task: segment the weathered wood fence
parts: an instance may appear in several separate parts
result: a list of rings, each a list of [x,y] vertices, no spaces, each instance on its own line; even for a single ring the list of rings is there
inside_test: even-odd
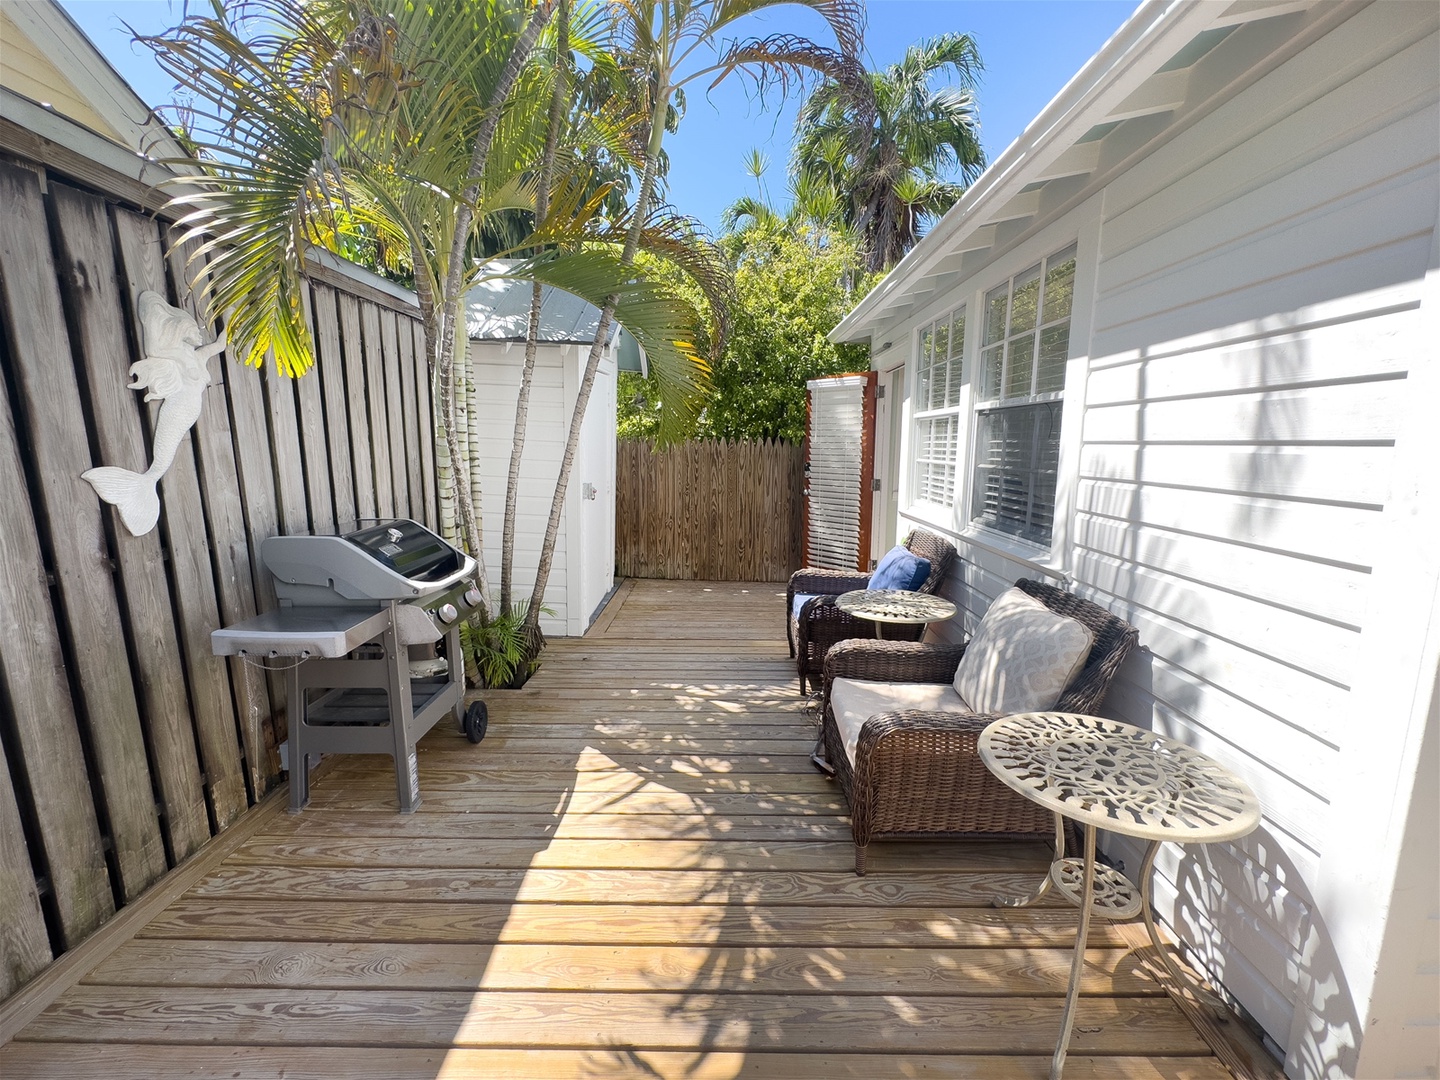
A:
[[[617,456],[616,556],[618,576],[687,580],[785,581],[800,564],[803,458],[800,446],[779,442],[690,441],[657,451],[649,441],[619,440]]]
[[[351,527],[358,517],[401,515],[434,524],[436,503],[429,380],[417,313],[399,297],[351,275],[317,266],[307,301],[319,352],[318,370],[296,381],[215,359],[202,414],[161,484],[162,522],[149,534],[134,538],[80,475],[100,464],[146,470],[156,410],[125,384],[137,351],[135,298],[149,288],[184,306],[192,302],[182,253],[166,253],[166,223],[129,205],[64,181],[36,164],[0,159],[0,719],[0,998],[7,997],[229,825],[278,781],[284,704],[280,680],[242,662],[211,656],[210,631],[275,605],[268,574],[257,560],[259,541],[272,534]]]

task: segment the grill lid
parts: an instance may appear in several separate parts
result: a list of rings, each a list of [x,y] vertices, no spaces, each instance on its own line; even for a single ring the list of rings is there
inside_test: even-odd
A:
[[[432,583],[441,581],[462,568],[464,557],[460,552],[422,526],[411,520],[401,519],[385,522],[344,535],[345,539],[397,574],[413,581]]]
[[[420,599],[446,590],[473,576],[476,568],[474,559],[462,553],[423,526],[409,519],[392,519],[347,534],[278,536],[266,538],[261,545],[261,558],[274,577],[277,596],[285,605],[322,606]]]

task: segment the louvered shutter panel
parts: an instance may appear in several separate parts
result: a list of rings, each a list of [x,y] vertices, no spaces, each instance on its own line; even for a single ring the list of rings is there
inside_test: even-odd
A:
[[[873,452],[876,375],[871,373],[821,378],[807,382],[807,413],[804,565],[815,568],[865,571],[870,563],[870,527],[874,457]]]

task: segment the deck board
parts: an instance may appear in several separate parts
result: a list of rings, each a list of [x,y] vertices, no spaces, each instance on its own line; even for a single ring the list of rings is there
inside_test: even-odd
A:
[[[844,801],[807,761],[813,727],[780,634],[784,592],[772,586],[636,581],[619,590],[589,638],[551,642],[541,671],[524,690],[489,694],[490,736],[476,747],[442,724],[420,746],[422,806],[413,815],[398,815],[388,758],[332,758],[301,815],[274,814],[99,961],[0,1050],[0,1074],[32,1077],[387,1077],[585,1078],[1042,1077],[1047,1073],[1075,936],[1075,911],[1059,901],[1020,911],[990,908],[991,896],[1027,889],[1049,860],[1041,844],[872,844],[868,876],[856,878]],[[1229,1074],[1198,1032],[1153,980],[1123,928],[1093,924],[1067,1078],[1222,1078]]]

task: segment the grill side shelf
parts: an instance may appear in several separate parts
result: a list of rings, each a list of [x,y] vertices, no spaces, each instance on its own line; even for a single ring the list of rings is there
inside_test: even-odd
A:
[[[391,626],[391,615],[388,607],[379,610],[351,607],[282,607],[211,632],[212,649],[216,655],[276,657],[300,657],[311,656],[334,659],[343,657],[361,645],[378,637]]]

